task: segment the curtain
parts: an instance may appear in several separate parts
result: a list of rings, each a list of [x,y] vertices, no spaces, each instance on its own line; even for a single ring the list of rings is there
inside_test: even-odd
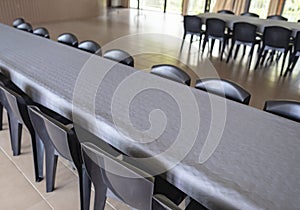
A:
[[[236,15],[238,15],[244,12],[245,12],[246,1],[248,0],[236,0],[234,5],[233,10],[234,11]]]
[[[268,13],[268,15],[276,15],[274,14],[280,15],[284,5],[284,0],[270,0],[269,8]]]

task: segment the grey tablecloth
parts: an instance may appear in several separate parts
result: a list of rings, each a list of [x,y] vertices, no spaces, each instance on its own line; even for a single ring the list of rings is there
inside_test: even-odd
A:
[[[128,154],[145,159],[149,169],[167,170],[167,180],[195,199],[211,209],[298,209],[300,205],[300,167],[300,125],[295,122],[263,112],[263,111],[214,96],[209,96],[204,92],[118,64],[99,57],[90,58],[89,54],[67,46],[0,24],[0,65],[4,72],[9,73],[11,79],[36,101],[73,120],[78,124]]]
[[[258,32],[263,32],[265,27],[270,26],[279,26],[287,28],[293,31],[293,36],[296,36],[297,31],[300,31],[300,24],[296,22],[291,22],[279,20],[268,19],[254,18],[256,17],[241,16],[224,14],[216,13],[203,13],[198,16],[202,18],[203,23],[205,23],[206,19],[209,18],[218,18],[223,20],[227,23],[227,27],[232,28],[233,28],[233,24],[236,22],[247,22],[258,26]]]

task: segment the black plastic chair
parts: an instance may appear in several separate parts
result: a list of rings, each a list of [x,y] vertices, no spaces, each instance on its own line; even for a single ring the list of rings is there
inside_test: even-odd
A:
[[[184,31],[182,45],[182,47],[187,34],[189,34],[191,35],[190,40],[190,45],[193,41],[193,37],[194,35],[199,36],[199,49],[200,51],[202,35],[204,35],[204,31],[200,28],[202,28],[202,25],[201,18],[197,16],[191,16],[187,15],[185,16],[184,17]]]
[[[25,23],[27,22],[19,24],[16,28],[20,30],[32,33],[33,31],[33,29],[30,23]]]
[[[266,101],[263,110],[270,113],[286,118],[297,122],[300,122],[300,102],[298,101],[280,100],[273,100],[269,101]]]
[[[118,49],[112,49],[107,51],[106,51],[103,56],[105,58],[115,61],[119,63],[133,67],[134,67],[134,60],[132,56],[128,53],[122,50]]]
[[[245,46],[249,46],[251,47],[249,55],[248,69],[250,68],[251,64],[251,62],[254,50],[256,44],[260,46],[260,40],[257,36],[256,32],[257,30],[257,26],[249,23],[243,22],[235,22],[233,26],[232,44],[228,54],[227,61],[226,61],[228,64],[230,57],[231,59],[232,52],[235,45],[236,43],[236,49],[234,57],[234,59],[236,59],[239,49],[240,45],[242,44]],[[244,48],[244,52],[245,54],[245,50]]]
[[[253,17],[259,18],[259,15],[255,13],[248,12],[244,12],[244,13],[239,14],[242,16]]]
[[[269,15],[271,16],[267,16],[267,19],[277,20],[288,21],[288,19],[280,15]]]
[[[222,61],[222,59],[225,48],[226,45],[230,36],[229,35],[226,31],[226,25],[225,21],[222,20],[217,18],[208,18],[206,21],[206,28],[204,40],[203,45],[202,52],[204,52],[206,44],[210,38],[211,40],[211,45],[210,54],[212,54],[213,49],[215,41],[215,40],[219,40],[220,42],[219,52],[221,49],[221,53],[220,56]],[[222,42],[222,46],[221,48],[221,44]]]
[[[30,105],[28,108],[29,115],[35,131],[42,141],[44,145],[45,150],[46,162],[46,191],[51,193],[54,189],[58,155],[68,160],[73,162],[76,168],[78,173],[80,193],[80,204],[82,210],[88,210],[90,201],[90,190],[91,184],[86,172],[83,162],[81,154],[81,148],[79,140],[77,138],[72,122],[58,114],[48,109],[44,108],[42,109],[36,106]]]
[[[284,54],[282,64],[281,71],[280,75],[282,75],[285,64],[285,61],[289,51],[291,51],[292,47],[291,42],[290,44],[290,39],[292,31],[286,28],[278,26],[268,26],[270,27],[265,27],[263,35],[262,43],[263,43],[259,53],[257,61],[255,67],[255,69],[257,69],[259,64],[261,65],[263,64],[268,53],[270,50],[270,55],[269,60],[272,61],[273,57],[274,56],[276,51]]]
[[[12,25],[14,25],[12,26],[16,28],[17,26],[23,23],[25,23],[25,20],[22,18],[17,18],[13,21]]]
[[[87,41],[83,41],[79,43],[78,47],[79,49],[90,53],[99,55],[100,56],[102,55],[101,46],[97,43],[93,41],[89,40],[85,40]]]
[[[285,77],[289,71],[291,73],[295,67],[300,55],[300,31],[298,31],[296,35],[296,37],[294,41],[293,52],[291,55],[289,62],[289,64],[284,75]]]
[[[249,104],[251,96],[250,93],[238,85],[230,81],[224,79],[220,79],[208,78],[207,79],[197,80],[196,83],[195,88],[224,97],[237,102],[247,105]]]
[[[4,86],[0,85],[0,101],[7,111],[9,126],[10,135],[12,148],[14,156],[19,155],[21,151],[21,147],[22,127],[24,125],[26,126],[31,136],[31,140],[33,155],[34,166],[35,178],[36,182],[42,181],[43,177],[43,170],[42,172],[43,161],[42,157],[43,151],[43,146],[42,144],[35,134],[34,130],[28,115],[27,106],[29,104],[33,104],[32,100],[21,90],[13,83],[9,79]],[[2,74],[1,79],[2,79]]]
[[[233,15],[235,14],[233,11],[229,10],[220,10],[216,13],[226,14]]]
[[[173,65],[167,64],[159,64],[161,65],[156,65],[152,66],[151,71],[151,73],[159,76],[165,78],[190,86],[191,79],[189,75],[181,69]]]
[[[77,38],[74,34],[70,33],[64,33],[62,34],[57,37],[57,41],[60,43],[73,47],[78,47],[78,40]]]
[[[39,27],[33,30],[33,34],[46,38],[48,38],[49,40],[50,36],[49,33],[47,29],[43,27]]]
[[[121,160],[121,154],[118,156],[113,155],[91,143],[83,143],[82,147],[83,159],[87,170],[95,189],[95,193],[94,210],[103,210],[105,206],[107,188],[119,199],[124,203],[135,209],[144,210],[172,210],[180,210],[180,208],[171,202],[166,196],[160,195],[154,195],[154,178],[149,174]]]

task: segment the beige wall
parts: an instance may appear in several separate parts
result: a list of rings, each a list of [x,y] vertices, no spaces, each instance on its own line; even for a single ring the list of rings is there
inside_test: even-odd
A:
[[[8,24],[11,24],[14,19],[18,17],[23,17],[27,21],[31,23],[38,23],[51,21],[55,21],[75,19],[94,17],[104,14],[106,11],[106,0],[0,0],[0,22]]]

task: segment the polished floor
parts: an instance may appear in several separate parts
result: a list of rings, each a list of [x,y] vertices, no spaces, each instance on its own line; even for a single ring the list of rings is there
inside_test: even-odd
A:
[[[183,28],[182,16],[162,13],[124,9],[112,9],[105,16],[96,18],[63,22],[41,23],[33,26],[45,26],[50,32],[51,39],[55,39],[60,34],[66,32],[74,33],[81,41],[89,39],[96,41],[103,47],[103,51],[108,49],[117,48],[125,50],[135,57],[135,69],[149,71],[152,65],[166,63],[172,64],[182,67],[192,78],[192,86],[197,78],[218,77],[228,79],[237,83],[249,91],[252,95],[250,105],[260,109],[262,108],[265,100],[274,99],[284,99],[299,100],[300,92],[300,64],[297,65],[293,73],[285,78],[280,77],[281,62],[253,70],[256,59],[254,56],[250,70],[246,69],[247,55],[243,58],[240,53],[236,60],[228,63],[219,59],[216,45],[212,56],[208,56],[207,49],[203,53],[198,50],[198,41],[189,46],[188,40],[180,51]],[[0,209],[11,210],[28,209],[35,210],[54,209],[59,210],[72,209],[79,209],[77,175],[68,162],[60,160],[57,175],[55,192],[45,193],[45,181],[36,184],[33,179],[33,173],[31,149],[28,132],[24,128],[22,143],[22,154],[16,157],[12,157],[7,121],[5,119],[4,130],[0,132],[1,139],[0,144]],[[129,209],[128,207],[113,199],[108,199],[106,209]]]

